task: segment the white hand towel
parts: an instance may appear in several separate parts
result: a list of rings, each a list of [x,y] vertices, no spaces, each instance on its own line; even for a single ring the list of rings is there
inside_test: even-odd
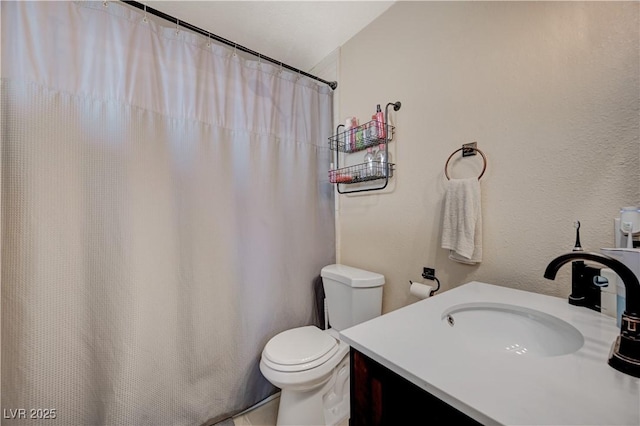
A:
[[[449,259],[468,264],[475,264],[482,261],[482,225],[480,184],[477,178],[449,180],[445,197],[442,237],[442,248],[450,250]]]

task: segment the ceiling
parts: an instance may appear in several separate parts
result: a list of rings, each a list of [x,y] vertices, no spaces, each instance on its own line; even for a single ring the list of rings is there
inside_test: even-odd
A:
[[[176,18],[291,66],[308,71],[390,7],[395,1],[361,0],[349,1],[345,0],[323,1],[306,0],[288,1],[258,0],[212,1],[194,1],[182,0],[166,1],[156,0],[146,2],[147,6],[157,9]]]

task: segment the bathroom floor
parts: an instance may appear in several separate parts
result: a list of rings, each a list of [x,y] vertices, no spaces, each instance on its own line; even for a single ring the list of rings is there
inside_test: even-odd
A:
[[[233,418],[234,422],[236,426],[275,426],[276,424],[277,413],[279,401],[279,397],[277,397],[252,410],[243,414]],[[349,426],[349,419],[345,419],[344,421],[336,426]]]

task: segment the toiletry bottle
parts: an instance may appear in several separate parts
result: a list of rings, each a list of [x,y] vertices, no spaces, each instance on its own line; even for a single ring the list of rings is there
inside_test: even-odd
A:
[[[366,148],[369,142],[370,138],[370,122],[367,122],[362,125],[363,129],[363,148]]]
[[[373,152],[373,148],[372,147],[368,147],[366,153],[364,157],[365,169],[365,177],[374,177],[375,175],[376,170],[375,165],[375,156]]]
[[[342,142],[344,150],[344,152],[351,152],[351,130],[352,118],[348,117],[345,122],[345,129],[343,133],[343,137]]]
[[[356,149],[360,149],[364,147],[364,126],[359,126],[356,130]]]
[[[389,172],[388,167],[389,159],[385,147],[385,143],[380,143],[379,148],[375,155],[375,160],[377,168],[376,172],[376,176],[381,177],[387,177]]]
[[[378,126],[378,137],[381,138],[386,138],[386,127],[384,119],[384,114],[382,113],[380,104],[377,105],[377,110],[375,115]]]
[[[356,151],[356,135],[358,130],[359,124],[358,120],[356,117],[352,117],[351,126],[351,152]]]
[[[368,128],[369,130],[367,143],[372,143],[379,138],[379,125],[375,114],[371,116],[373,120],[368,123],[369,124]]]

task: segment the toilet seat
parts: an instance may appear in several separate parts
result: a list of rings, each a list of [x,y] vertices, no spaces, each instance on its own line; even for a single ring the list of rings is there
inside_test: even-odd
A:
[[[314,326],[305,326],[284,331],[270,339],[263,351],[262,361],[271,369],[283,372],[299,372],[315,368],[331,359],[339,351],[339,342],[328,334]]]

